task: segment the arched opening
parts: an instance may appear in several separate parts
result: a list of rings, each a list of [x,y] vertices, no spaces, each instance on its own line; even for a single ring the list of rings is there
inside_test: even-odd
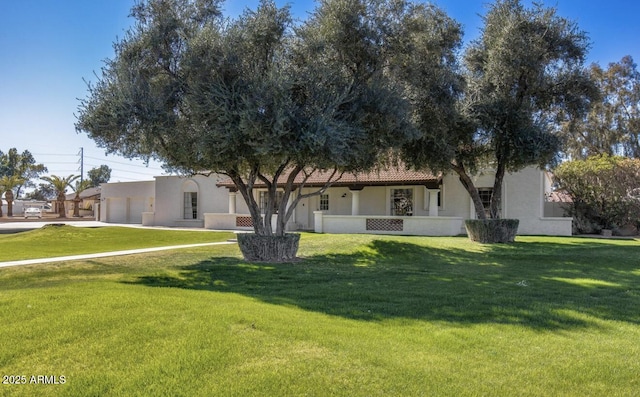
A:
[[[182,187],[183,197],[182,204],[183,202],[183,219],[198,219],[198,207],[199,203],[198,194],[198,185],[192,180],[188,180],[184,182]]]

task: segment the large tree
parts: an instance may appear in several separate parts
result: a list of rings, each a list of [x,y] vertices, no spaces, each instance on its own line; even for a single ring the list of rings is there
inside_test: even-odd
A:
[[[47,182],[52,186],[56,193],[57,205],[58,213],[60,218],[65,218],[66,216],[64,203],[66,198],[66,190],[74,185],[71,184],[81,177],[78,175],[71,175],[64,177],[54,175],[41,177],[41,179]]]
[[[477,216],[481,219],[500,219],[503,180],[506,172],[516,171],[530,165],[543,165],[553,160],[560,149],[560,141],[556,130],[558,124],[585,110],[594,91],[583,65],[588,45],[587,36],[572,22],[557,15],[555,9],[536,4],[526,9],[519,0],[498,0],[489,6],[481,36],[466,48],[458,77],[451,75],[447,78],[449,89],[443,93],[447,122],[438,124],[439,128],[431,128],[424,117],[419,117],[423,134],[419,143],[406,146],[404,155],[410,165],[420,168],[455,172],[472,199]],[[496,172],[491,198],[490,207],[486,212],[472,177],[483,168],[490,168]],[[418,97],[413,102],[418,111],[435,105]],[[418,64],[416,68],[424,73],[428,72]],[[415,86],[415,76],[408,81]]]
[[[590,75],[600,93],[600,98],[594,102],[588,114],[565,126],[564,131],[566,142],[565,154],[572,159],[585,159],[590,156],[606,154],[610,156],[619,155],[636,158],[640,158],[640,74],[631,56],[625,56],[619,62],[609,63],[607,70],[596,64],[592,64],[589,70]]]
[[[70,185],[75,194],[74,199],[74,206],[73,217],[79,217],[80,215],[79,210],[80,212],[80,204],[82,200],[80,196],[82,192],[92,187],[93,187],[91,180],[85,180],[79,181],[77,179],[75,185]]]
[[[0,199],[2,196],[2,192],[4,192],[4,195],[7,202],[7,216],[12,218],[13,214],[13,203],[15,196],[13,190],[20,186],[24,183],[24,180],[18,176],[14,175],[10,176],[4,176],[0,177]]]
[[[77,126],[108,151],[131,157],[158,158],[172,168],[189,173],[214,172],[229,175],[246,202],[252,217],[255,234],[261,236],[284,236],[286,223],[298,202],[308,195],[294,189],[295,178],[305,181],[312,171],[321,170],[337,179],[342,172],[370,170],[387,158],[390,149],[414,137],[401,87],[390,82],[392,54],[399,49],[392,45],[405,33],[400,25],[388,30],[388,22],[414,18],[417,22],[429,16],[403,1],[324,0],[302,25],[294,26],[288,8],[277,8],[272,1],[262,1],[255,11],[248,10],[237,19],[230,21],[220,18],[216,1],[148,0],[133,9],[136,25],[115,47],[115,58],[107,62],[100,80],[89,88],[89,97],[81,102]],[[267,203],[264,217],[252,189],[259,181],[267,186]],[[436,49],[443,45],[441,37],[430,37],[430,44]],[[272,231],[271,220],[277,211],[276,229]],[[283,182],[285,187],[282,196],[275,193]],[[424,27],[439,23],[435,20],[421,23]],[[311,194],[319,194],[327,186]]]
[[[640,226],[640,159],[635,159],[605,155],[592,156],[583,160],[574,160],[563,162],[553,171],[558,189],[565,192],[572,198],[567,205],[569,213],[574,219],[574,227],[578,233],[590,233],[604,229],[618,229],[628,226]]]
[[[21,153],[15,148],[11,148],[6,154],[0,151],[0,176],[15,176],[21,180],[22,182],[15,187],[15,197],[20,197],[21,190],[26,187],[33,187],[35,186],[32,180],[39,178],[40,175],[47,172],[47,168],[42,164],[38,164],[32,154],[27,149]]]
[[[106,165],[101,165],[101,166],[90,169],[87,174],[90,182],[88,187],[99,187],[101,183],[106,183],[110,180],[111,176],[111,171],[112,171],[110,167]]]

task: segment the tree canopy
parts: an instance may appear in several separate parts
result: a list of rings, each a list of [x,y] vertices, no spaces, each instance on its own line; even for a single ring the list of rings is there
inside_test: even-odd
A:
[[[216,1],[150,0],[142,2],[134,9],[135,25],[115,47],[115,57],[107,62],[97,83],[89,86],[89,97],[81,102],[76,128],[86,133],[108,151],[131,157],[154,157],[185,173],[214,172],[229,175],[249,206],[256,234],[271,234],[271,212],[274,207],[278,216],[276,234],[283,234],[286,221],[303,195],[300,190],[293,192],[293,180],[297,176],[307,177],[313,170],[324,170],[338,179],[342,172],[370,170],[388,159],[390,150],[416,137],[403,87],[394,80],[398,55],[407,50],[405,37],[408,33],[422,46],[447,55],[452,43],[439,35],[442,14],[430,6],[417,6],[404,1],[324,0],[302,24],[294,23],[287,7],[279,8],[271,1],[262,1],[256,10],[248,10],[237,19],[221,19]],[[262,217],[252,190],[257,180],[267,185],[268,191],[266,214]],[[283,175],[287,176],[282,200],[275,206],[277,183]],[[425,117],[440,117],[435,111],[423,109]],[[428,61],[441,62],[436,53]]]
[[[564,162],[555,169],[554,174],[558,189],[565,192],[571,197],[571,201],[568,205],[569,214],[574,217],[574,225],[578,233],[590,233],[604,229],[615,229],[627,226],[640,226],[640,163],[640,159],[634,159],[604,154],[589,157],[583,160],[575,160]]]
[[[532,8],[525,8],[519,0],[499,0],[491,4],[485,17],[481,36],[466,48],[459,73],[464,83],[457,83],[456,77],[451,75],[445,87],[452,87],[446,93],[449,108],[446,122],[438,129],[421,126],[423,133],[420,145],[411,144],[405,147],[404,156],[409,164],[417,168],[430,168],[434,170],[450,170],[455,171],[472,198],[478,218],[500,218],[502,185],[505,172],[516,171],[530,165],[543,165],[553,160],[561,148],[557,129],[558,125],[585,111],[594,90],[583,66],[589,39],[574,23],[557,15],[556,10],[535,3]],[[490,209],[486,213],[472,177],[482,166],[496,170]],[[413,102],[418,109],[432,107],[430,103],[418,99]],[[429,69],[418,65],[418,71],[428,73]]]
[[[6,176],[9,177],[16,176],[21,182],[13,187],[15,190],[15,197],[19,197],[22,189],[35,186],[32,180],[36,179],[42,174],[47,172],[47,168],[42,164],[38,164],[32,154],[27,149],[21,153],[15,148],[11,148],[7,153],[0,152],[0,177]]]
[[[106,165],[102,165],[91,169],[87,172],[88,179],[90,182],[88,187],[98,187],[101,183],[106,183],[110,180],[111,176],[111,171],[112,171],[110,167]]]
[[[597,64],[592,64],[589,69],[590,76],[600,93],[600,97],[594,101],[590,111],[583,117],[577,119],[566,125],[563,131],[566,142],[565,152],[567,157],[574,159],[585,159],[591,156],[606,154],[610,156],[619,155],[640,159],[640,73],[631,56],[625,56],[618,62],[610,63],[606,69]]]

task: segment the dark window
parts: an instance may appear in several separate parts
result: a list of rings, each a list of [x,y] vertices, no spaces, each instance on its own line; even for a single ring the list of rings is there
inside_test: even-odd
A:
[[[319,210],[324,211],[328,211],[329,209],[329,195],[327,194],[322,194],[321,196],[320,194],[319,205]]]
[[[185,192],[184,195],[184,214],[183,212],[184,219],[197,219],[198,210],[197,207],[197,192]]]
[[[479,188],[478,191],[481,200],[485,211],[485,213],[488,217],[490,215],[490,211],[489,213],[490,207],[491,199],[493,192],[493,188]]]
[[[267,205],[268,191],[259,191],[259,203],[261,212],[263,215],[266,211]],[[272,204],[272,213],[276,214],[281,203],[283,198],[284,192],[280,191],[276,191],[276,200]]]
[[[390,214],[393,216],[413,216],[413,189],[409,188],[405,189],[390,189]]]

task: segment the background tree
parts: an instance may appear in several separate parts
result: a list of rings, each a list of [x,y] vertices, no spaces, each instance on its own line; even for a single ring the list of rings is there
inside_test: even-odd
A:
[[[15,175],[11,176],[5,176],[0,177],[0,192],[4,192],[5,199],[7,202],[7,216],[12,218],[13,214],[13,203],[15,196],[13,190],[16,189],[24,183],[24,180],[18,176]],[[0,193],[0,197],[2,196]]]
[[[618,229],[625,226],[638,226],[640,220],[640,159],[632,159],[604,154],[590,157],[583,160],[573,160],[562,163],[554,170],[554,176],[559,190],[565,191],[571,198],[572,202],[568,204],[568,213],[574,217],[574,228],[577,233],[589,233],[598,232],[603,229]]]
[[[106,165],[101,165],[100,167],[96,167],[89,170],[87,174],[89,179],[90,183],[89,187],[99,187],[101,183],[106,183],[110,180],[111,174],[111,168]]]
[[[56,192],[57,204],[58,213],[60,218],[65,218],[66,216],[64,204],[65,200],[66,189],[73,186],[71,184],[81,177],[77,175],[70,175],[66,177],[52,175],[42,177],[41,179],[49,183]]]
[[[555,9],[536,4],[529,10],[517,0],[499,0],[492,4],[484,18],[484,26],[480,38],[469,45],[464,54],[464,90],[459,91],[455,76],[449,79],[452,89],[442,92],[448,107],[446,122],[442,128],[431,128],[423,121],[420,127],[423,133],[420,145],[411,145],[405,148],[404,154],[410,165],[438,170],[448,169],[455,172],[472,199],[477,216],[481,219],[500,217],[503,180],[506,172],[517,171],[529,165],[543,165],[553,160],[560,149],[560,140],[555,132],[560,117],[568,117],[584,111],[590,96],[595,92],[583,68],[583,64],[588,45],[587,37],[574,23],[556,15]],[[490,207],[486,212],[472,177],[483,167],[490,167],[495,170],[495,180],[492,191]],[[419,98],[413,104],[420,110],[434,105]],[[459,92],[457,105],[450,99]]]
[[[79,209],[80,211],[80,204],[81,200],[80,196],[82,192],[92,187],[93,186],[91,180],[84,180],[80,181],[76,181],[75,185],[70,185],[72,189],[75,193],[74,202],[74,208],[73,217],[80,217]]]
[[[591,65],[589,72],[600,93],[600,99],[595,101],[588,114],[565,126],[564,132],[566,143],[566,156],[572,159],[585,159],[590,156],[605,154],[611,156],[618,155],[636,158],[640,157],[640,74],[631,56],[626,56],[616,63],[610,63],[606,71],[596,64]]]
[[[312,171],[323,170],[336,179],[342,172],[370,170],[386,158],[390,149],[415,136],[406,116],[406,104],[397,87],[389,82],[389,43],[395,39],[383,23],[412,11],[403,1],[393,3],[352,0],[324,0],[303,25],[294,27],[287,7],[278,9],[272,1],[262,1],[256,11],[248,10],[236,20],[227,21],[220,18],[217,1],[151,1],[140,2],[132,11],[137,24],[115,48],[115,58],[107,62],[100,80],[89,88],[89,97],[81,102],[76,129],[85,132],[102,147],[129,157],[157,158],[172,168],[187,173],[216,172],[230,176],[247,204],[258,236],[284,236],[286,223],[298,202],[309,195],[293,189],[295,177],[305,182]],[[267,186],[267,201],[263,217],[252,187],[259,181]],[[259,259],[284,259],[292,253],[283,254],[279,242],[275,253],[266,253]],[[271,217],[277,215],[276,229],[272,230]],[[284,186],[282,196],[275,194],[279,186]],[[440,38],[431,44],[438,48]],[[311,194],[320,194],[327,186]]]
[[[47,172],[47,168],[42,164],[38,164],[32,154],[27,149],[20,154],[16,148],[11,148],[6,154],[0,151],[0,176],[15,176],[23,181],[15,188],[15,197],[18,198],[23,188],[35,187],[35,185],[32,181],[38,178],[42,174]]]
[[[25,194],[25,198],[30,200],[45,201],[56,200],[56,193],[51,184],[47,183],[40,183],[35,189]]]

